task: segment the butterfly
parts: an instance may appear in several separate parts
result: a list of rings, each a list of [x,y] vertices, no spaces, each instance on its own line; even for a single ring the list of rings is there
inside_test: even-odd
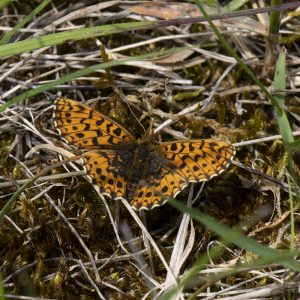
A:
[[[206,181],[222,173],[229,165],[235,153],[233,145],[228,143],[211,139],[194,139],[171,142],[157,143],[147,138],[137,139],[128,131],[116,122],[108,117],[88,106],[76,101],[65,98],[58,98],[54,105],[54,123],[64,142],[73,146],[83,151],[81,162],[85,170],[87,179],[92,183],[97,191],[102,194],[114,199],[127,199],[135,210],[154,208],[163,204],[169,199],[174,197],[179,193],[191,182],[199,182]]]

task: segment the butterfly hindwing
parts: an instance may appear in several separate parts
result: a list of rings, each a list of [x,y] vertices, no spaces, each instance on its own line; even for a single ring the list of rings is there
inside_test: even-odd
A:
[[[118,167],[114,165],[114,161],[116,157],[115,151],[111,150],[112,151],[107,150],[103,151],[91,151],[84,154],[82,158],[85,171],[89,180],[94,186],[99,193],[103,194],[115,199],[123,197],[126,195],[126,181],[122,175],[122,171]]]
[[[54,122],[61,135],[67,143],[72,145],[80,149],[97,149],[104,145],[116,145],[134,140],[133,136],[125,129],[114,121],[102,114],[87,106],[76,101],[65,98],[59,98],[55,101],[54,114]]]
[[[186,187],[188,183],[188,181],[174,170],[167,168],[162,168],[161,174],[161,178],[150,178],[147,180],[140,182],[135,191],[131,203],[134,209],[151,209],[157,206],[163,205],[170,197],[174,197]]]

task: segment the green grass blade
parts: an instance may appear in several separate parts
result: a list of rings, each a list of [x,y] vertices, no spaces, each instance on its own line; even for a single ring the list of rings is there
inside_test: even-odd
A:
[[[233,0],[231,1],[223,7],[227,11],[232,11],[236,10],[244,5],[248,2],[250,1],[248,0]]]
[[[295,236],[296,238],[295,230],[294,205],[292,189],[291,187],[292,187],[289,176],[287,176],[288,183],[289,187],[289,194],[290,210],[290,214],[291,230],[290,245],[290,249],[291,251],[295,250]]]
[[[4,295],[4,289],[3,285],[2,276],[0,272],[0,300],[5,300]]]
[[[180,280],[179,284],[158,299],[163,300],[172,299],[175,293],[180,290],[185,286],[192,282],[195,277],[199,281],[199,273],[209,261],[209,257],[213,259],[219,257],[223,247],[230,244],[234,244],[251,252],[261,257],[248,263],[239,264],[229,271],[219,272],[217,274],[213,274],[205,278],[204,284],[213,281],[215,282],[224,278],[235,274],[243,270],[257,268],[272,263],[277,263],[289,267],[294,270],[299,270],[300,265],[294,258],[297,253],[296,251],[286,252],[281,252],[270,248],[259,243],[252,239],[245,236],[240,232],[232,229],[207,216],[203,213],[195,209],[188,207],[173,198],[168,203],[183,212],[187,213],[195,220],[202,224],[222,237],[222,242],[211,248],[209,254],[203,254],[184,275]]]
[[[286,73],[285,69],[286,63],[286,52],[283,48],[280,53],[277,61],[273,85],[274,90],[285,90],[286,88]],[[290,144],[294,142],[294,138],[292,132],[287,116],[283,110],[283,113],[278,115],[278,122],[280,130],[283,140],[285,144]],[[284,107],[285,99],[284,95],[282,94],[276,94],[275,96],[274,94],[274,99],[279,106]]]
[[[213,231],[224,239],[228,244],[232,243],[241,248],[243,248],[257,255],[263,259],[267,262],[275,262],[283,265],[292,269],[296,271],[300,271],[300,263],[293,259],[293,257],[296,253],[291,254],[290,252],[288,253],[280,252],[274,249],[268,247],[260,243],[253,239],[247,237],[242,233],[227,226],[219,223],[215,220],[213,218],[209,217],[200,211],[193,208],[186,207],[185,205],[173,199],[168,202],[177,209],[183,212],[187,213],[195,220],[202,224],[209,229]]]
[[[269,33],[273,34],[277,34],[279,33],[280,23],[280,12],[276,10],[274,10],[270,12],[269,23]],[[282,2],[281,0],[272,0],[271,2],[271,6],[279,5],[283,3]]]
[[[17,192],[9,199],[1,210],[0,213],[0,224],[4,219],[4,218],[7,213],[13,206],[18,199],[22,192],[23,192],[38,178],[32,178],[34,179],[30,180],[24,184],[21,188],[19,188]]]
[[[297,144],[294,139],[291,127],[290,126],[288,118],[286,114],[283,109],[283,114],[277,114],[278,121],[280,132],[281,133],[284,145],[287,152],[288,169],[293,180],[293,184],[298,187],[298,177],[294,169],[292,155],[293,149],[296,148],[297,150]],[[274,78],[273,85],[274,90],[286,90],[286,53],[285,49],[282,49],[277,60],[275,74]],[[285,96],[282,94],[276,94],[274,97],[275,101],[283,108],[285,103]],[[299,196],[297,193],[297,198],[300,203]]]
[[[293,149],[297,148],[297,143],[294,139],[287,115],[283,109],[283,114],[278,116],[278,122],[284,145],[287,152],[287,158],[289,170],[293,180],[292,183],[288,176],[289,189],[289,193],[291,226],[291,233],[290,248],[292,251],[295,247],[295,241],[294,243],[295,235],[294,205],[292,189],[292,185],[297,183],[297,176],[293,166],[292,153]],[[273,82],[273,86],[274,90],[286,90],[286,53],[285,49],[282,49],[277,60],[275,74]],[[274,98],[282,108],[284,108],[285,100],[285,96],[282,94],[275,94]]]
[[[36,7],[32,12],[21,21],[18,23],[16,25],[13,29],[6,33],[2,39],[0,41],[0,46],[6,44],[16,32],[32,19],[35,16],[41,12],[52,0],[44,0],[41,4]]]
[[[299,139],[297,140],[296,140],[292,143],[287,146],[292,150],[299,150],[300,144],[300,139]]]
[[[249,76],[260,88],[261,90],[267,97],[271,101],[273,105],[276,108],[278,116],[282,114],[282,109],[274,99],[272,95],[268,90],[257,78],[253,72],[242,60],[234,50],[229,44],[213,23],[201,4],[199,0],[194,0],[203,15],[204,19],[205,18],[216,35],[221,42],[224,47],[233,58],[235,58],[238,63],[242,68]]]
[[[66,31],[32,38],[17,42],[0,46],[0,57],[4,57],[19,54],[28,51],[38,49],[44,47],[56,45],[72,40],[73,41],[96,37],[99,36],[105,36],[123,32],[135,30],[146,29],[151,28],[155,22],[149,21],[144,21],[142,22],[132,22],[116,24],[108,25],[97,26],[88,28],[83,28]]]
[[[11,3],[13,1],[11,0],[0,0],[0,9],[4,8],[5,7]]]

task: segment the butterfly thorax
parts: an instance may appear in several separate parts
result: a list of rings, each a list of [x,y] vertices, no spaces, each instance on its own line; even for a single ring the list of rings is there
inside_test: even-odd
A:
[[[127,183],[127,197],[131,198],[133,189],[134,191],[137,186],[150,184],[154,178],[157,179],[162,176],[162,168],[168,164],[169,165],[170,163],[161,152],[159,146],[155,144],[151,141],[142,141],[135,144],[129,145],[128,150],[122,151],[117,151],[115,163],[119,165],[119,171],[123,172],[122,176],[123,175]]]

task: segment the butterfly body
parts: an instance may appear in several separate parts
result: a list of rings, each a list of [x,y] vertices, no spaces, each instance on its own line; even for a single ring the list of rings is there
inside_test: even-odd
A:
[[[83,151],[82,162],[88,178],[98,192],[115,199],[126,198],[135,209],[149,209],[161,205],[170,198],[174,197],[186,187],[189,182],[199,182],[208,180],[213,177],[218,175],[226,169],[234,155],[234,149],[231,144],[210,139],[203,140],[199,139],[163,143],[159,144],[152,141],[149,137],[139,140],[135,138],[124,128],[106,116],[79,102],[60,97],[55,103],[54,114],[54,122],[59,132],[66,142]]]
[[[153,142],[149,141],[143,141],[138,143],[129,151],[124,155],[121,151],[120,156],[124,158],[123,168],[124,172],[124,178],[127,183],[127,189],[126,198],[132,201],[135,189],[138,187],[143,186],[151,186],[151,182],[161,179],[163,172],[163,168],[168,168],[175,169],[176,165],[169,161],[161,150],[159,146]]]

